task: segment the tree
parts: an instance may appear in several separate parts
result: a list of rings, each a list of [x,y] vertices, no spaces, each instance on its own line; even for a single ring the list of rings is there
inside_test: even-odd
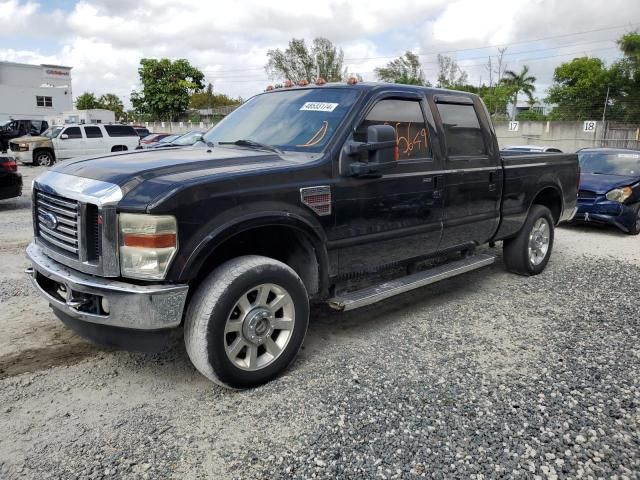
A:
[[[587,120],[601,117],[607,90],[611,78],[610,73],[600,58],[581,57],[562,64],[555,69],[553,78],[554,82],[549,89],[545,102],[556,105],[550,114],[552,120]]]
[[[140,67],[138,71],[142,88],[141,92],[133,91],[130,100],[136,112],[151,115],[157,119],[166,119],[172,121],[179,115],[183,113],[188,109],[191,95],[205,87],[203,83],[204,74],[185,59],[181,59],[173,61],[169,59],[144,59],[140,61]]]
[[[76,98],[76,110],[85,110],[92,109],[101,108],[99,102],[96,97],[94,93],[90,92],[85,92]]]
[[[610,86],[615,86],[615,92],[610,92],[611,104],[611,110],[606,117],[628,122],[640,122],[640,34],[636,32],[624,34],[619,40],[618,44],[624,56],[622,59],[612,65],[610,71]]]
[[[113,111],[116,119],[122,119],[124,116],[124,107],[123,103],[118,96],[112,93],[108,93],[101,96],[98,101],[99,107],[97,108],[101,108]]]
[[[375,72],[378,79],[385,82],[402,84],[417,85],[427,85],[424,73],[421,67],[420,61],[418,56],[410,51],[406,51],[404,55],[393,60],[387,63],[386,67],[376,68]]]
[[[196,109],[204,109],[235,105],[242,103],[242,98],[232,98],[224,94],[215,94],[213,90],[213,85],[209,83],[205,91],[192,94],[190,100],[190,107]]]
[[[340,81],[344,56],[342,49],[338,49],[326,38],[318,37],[313,40],[311,50],[307,48],[304,39],[292,39],[289,43],[288,48],[283,51],[279,49],[271,50],[267,52],[268,61],[264,68],[271,78],[289,80],[296,84],[303,80],[312,81],[319,76],[329,82]]]
[[[467,73],[460,68],[454,58],[438,54],[437,57],[439,71],[436,85],[441,88],[456,88],[467,83],[468,77]]]
[[[524,65],[522,70],[519,74],[511,70],[505,70],[503,80],[502,78],[502,83],[506,85],[512,89],[513,101],[513,110],[512,117],[514,119],[517,111],[517,105],[518,97],[521,92],[527,96],[529,100],[532,100],[535,87],[536,78],[530,75],[528,66]]]

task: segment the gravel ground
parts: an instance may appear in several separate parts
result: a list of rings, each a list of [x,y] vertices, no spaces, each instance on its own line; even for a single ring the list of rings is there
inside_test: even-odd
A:
[[[181,344],[164,354],[146,355],[100,349],[75,336],[58,323],[20,273],[27,264],[22,253],[30,237],[29,199],[0,202],[0,319],[4,332],[0,344],[0,478],[76,479],[111,478],[484,478],[640,478],[640,352],[637,298],[640,290],[640,239],[610,230],[580,227],[560,227],[552,261],[541,276],[525,278],[505,273],[502,263],[344,315],[316,307],[302,353],[292,368],[278,380],[253,391],[229,392],[209,383],[191,367]],[[25,167],[22,172],[29,178],[38,170]]]

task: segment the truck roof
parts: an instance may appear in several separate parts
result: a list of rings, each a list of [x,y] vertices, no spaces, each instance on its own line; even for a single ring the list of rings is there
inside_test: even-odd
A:
[[[401,91],[425,93],[432,95],[443,94],[454,94],[462,96],[475,97],[477,96],[470,92],[454,90],[432,87],[394,83],[376,82],[358,82],[354,84],[349,84],[345,82],[332,82],[320,85],[309,84],[304,86],[278,87],[261,93],[270,93],[280,91],[292,90],[309,89],[338,88],[362,90],[369,91],[387,89],[392,89],[397,91]]]

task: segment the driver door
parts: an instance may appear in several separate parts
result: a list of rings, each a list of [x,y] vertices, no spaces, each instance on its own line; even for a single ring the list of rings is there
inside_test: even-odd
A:
[[[367,126],[387,124],[394,127],[396,134],[396,165],[382,172],[377,178],[348,176],[344,171],[334,186],[334,198],[336,225],[330,235],[329,248],[337,250],[339,276],[347,276],[374,271],[379,267],[437,252],[442,230],[442,200],[436,173],[439,167],[431,152],[429,123],[425,119],[426,105],[422,97],[398,95],[379,98],[370,106],[367,114],[357,125],[350,141],[365,142]]]

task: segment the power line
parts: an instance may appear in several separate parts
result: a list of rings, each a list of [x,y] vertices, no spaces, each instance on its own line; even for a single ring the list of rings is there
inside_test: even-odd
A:
[[[588,54],[595,52],[611,50],[617,50],[617,47],[607,47],[605,48],[593,49],[588,52],[582,51],[569,52],[555,55],[547,55],[543,57],[539,57],[524,59],[517,59],[516,63],[522,63],[526,62],[531,63],[546,60],[550,58],[554,58],[573,55]],[[216,80],[225,81],[231,81],[234,83],[242,83],[262,81],[271,81],[266,77],[257,77],[249,78],[245,76],[237,76],[234,75],[230,76],[215,76]],[[486,62],[481,63],[471,64],[465,64],[461,65],[461,68],[465,69],[477,67],[482,67],[486,66]],[[373,71],[358,72],[362,74],[376,73]],[[437,64],[437,62],[425,62],[422,64]],[[481,59],[485,57],[477,57]],[[237,78],[239,80],[233,80]]]
[[[535,39],[518,41],[499,44],[487,45],[479,47],[472,47],[459,49],[441,50],[421,53],[416,55],[421,57],[430,55],[487,49],[499,47],[506,47],[523,44],[536,42],[540,41],[586,34],[623,28],[632,28],[640,25],[640,23],[635,23],[582,31],[565,34],[542,37]],[[221,70],[207,69],[202,70],[203,72],[218,73],[238,72],[258,70],[263,70],[265,67],[253,67],[249,68]],[[353,57],[345,58],[344,61],[365,60],[372,60],[396,58],[401,55],[393,56],[361,57]],[[571,44],[553,47],[549,47],[543,50],[562,48],[568,46],[578,44]],[[504,55],[511,55],[519,53],[517,52],[513,53],[509,52]],[[586,43],[595,43],[599,41],[584,42]],[[602,40],[602,42],[607,41],[614,41],[612,40]]]

